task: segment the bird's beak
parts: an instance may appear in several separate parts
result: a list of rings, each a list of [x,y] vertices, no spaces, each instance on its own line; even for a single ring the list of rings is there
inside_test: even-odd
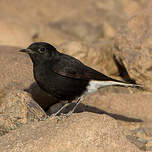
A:
[[[30,49],[22,49],[18,51],[20,52],[29,53],[30,54],[34,54],[34,51]]]

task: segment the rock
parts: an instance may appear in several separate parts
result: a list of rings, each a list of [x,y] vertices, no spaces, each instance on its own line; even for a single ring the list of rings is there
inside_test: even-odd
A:
[[[152,151],[152,140],[151,140],[147,143],[146,148],[147,152],[148,150],[151,151]]]
[[[144,128],[144,131],[147,136],[152,137],[152,128]]]
[[[122,1],[113,2],[113,0],[105,1],[93,1],[89,0],[91,1],[83,1],[83,5],[87,6],[85,8],[79,5],[79,9],[75,9],[71,7],[72,5],[76,7],[78,3],[70,1],[63,5],[64,8],[60,9],[61,13],[59,11],[57,15],[55,9],[55,19],[53,15],[52,15],[48,14],[43,17],[43,19],[48,21],[44,26],[43,30],[40,31],[41,39],[45,39],[56,44],[56,42],[52,41],[55,39],[59,41],[63,41],[64,37],[64,36],[69,40],[80,40],[84,41],[88,43],[96,42],[98,40],[105,38],[113,38],[115,35],[116,31],[123,22],[127,20],[130,16],[134,14],[134,9],[139,12],[144,4],[140,4],[139,2],[134,2],[126,0],[122,2]],[[61,9],[69,10],[71,14],[64,14],[63,10]],[[54,13],[54,8],[52,8],[53,4],[52,3],[51,10],[52,14]],[[61,7],[62,0],[61,2],[56,1],[56,6],[59,2]],[[41,6],[41,11],[44,12],[43,8]],[[49,15],[52,17],[46,19]],[[93,12],[92,13],[88,15],[89,12]],[[48,29],[48,24],[50,28],[51,29]],[[47,8],[44,9],[47,10]]]
[[[31,98],[29,94],[23,91],[17,90],[8,91],[4,90],[1,90],[0,95],[0,135],[3,135],[7,133],[11,130],[17,129],[18,128],[25,124],[30,123],[28,122],[38,121],[42,119],[44,119],[48,116],[45,113],[35,101]]]
[[[72,40],[70,36],[57,29],[53,27],[49,27],[51,26],[47,24],[49,23],[42,25],[38,25],[37,29],[36,27],[35,30],[35,35],[33,37],[33,41],[36,42],[44,41],[50,43],[55,46],[59,45],[65,42],[65,40]]]
[[[17,47],[5,46],[0,46],[0,60],[1,62],[0,67],[1,71],[0,78],[0,88],[8,88],[12,89],[14,88],[21,89],[28,88],[32,82],[34,82],[32,70],[32,63],[29,57],[26,55],[18,51],[21,49]]]
[[[148,90],[152,90],[152,85],[151,87],[152,80],[152,76],[151,78],[152,72],[152,61],[151,63],[152,55],[151,51],[152,37],[152,32],[151,28],[152,24],[152,20],[151,9],[152,4],[149,0],[149,8],[146,9],[142,11],[135,16],[133,17],[127,22],[124,25],[118,33],[115,40],[115,48],[116,48],[115,52],[117,60],[121,66],[123,66],[127,71],[130,77],[138,83],[143,84]]]
[[[9,16],[10,17],[5,16],[7,17],[0,17],[0,27],[1,31],[0,42],[1,45],[8,45],[12,46],[25,47],[31,43],[32,43],[32,37],[30,31],[28,29],[27,23],[26,25],[25,22],[19,22],[19,18],[16,18],[12,16],[13,17]]]
[[[72,18],[71,19],[67,19],[61,20],[57,22],[52,23],[52,22],[49,23],[50,27],[50,28],[54,28],[58,30],[59,31],[61,31],[67,35],[69,35],[71,37],[77,39],[75,40],[79,40],[86,41],[88,43],[94,42],[103,37],[103,30],[102,25],[94,25],[88,22],[82,21],[80,19],[78,23],[77,20],[76,20]]]
[[[142,8],[146,5],[147,1],[142,1],[118,0],[114,2],[113,0],[106,1],[106,0],[99,1],[89,0],[80,1],[60,0],[52,1],[46,0],[40,1],[38,6],[35,5],[35,0],[28,2],[25,0],[18,2],[18,0],[13,0],[13,4],[11,0],[3,1],[2,1],[0,6],[1,14],[0,20],[1,18],[0,25],[1,33],[0,44],[10,44],[14,46],[18,46],[23,47],[27,46],[32,41],[46,41],[50,42],[54,44],[58,44],[66,39],[71,40],[71,37],[76,39],[80,38],[87,42],[93,42],[100,38],[100,39],[107,38],[114,38],[116,32],[120,25],[123,23],[136,12],[140,12]],[[62,27],[64,26],[64,31],[68,32],[61,32],[55,28],[51,26],[51,29],[47,28],[49,23],[55,24],[60,22]],[[70,34],[70,37],[66,36]],[[36,36],[39,39],[35,39]]]
[[[130,142],[135,144],[139,149],[147,151],[148,149],[149,151],[152,150],[152,137],[151,139],[152,135],[151,137],[152,132],[152,128],[150,128],[144,127],[146,128],[139,127],[141,128],[137,128],[133,130],[131,130],[129,135],[127,135],[127,138]]]
[[[96,17],[96,23],[101,23],[105,26],[106,25],[112,29],[110,33],[108,32],[109,30],[109,28],[105,28],[104,35],[108,37],[109,38],[111,38],[112,34],[114,37],[117,30],[118,30],[121,24],[122,24],[128,19],[136,13],[142,10],[143,8],[145,3],[147,3],[148,2],[135,1],[125,0],[123,1],[119,0],[115,1],[111,0],[105,1],[107,0],[104,0],[100,1],[93,1],[94,7],[95,11],[96,9],[96,14],[93,14],[91,12],[90,16],[92,14],[92,18],[95,19]],[[108,33],[109,33],[108,36],[107,33]],[[100,16],[100,20],[99,18]]]
[[[145,151],[146,149],[147,140],[142,139],[143,141],[142,143],[141,139],[134,136],[129,136],[128,134],[127,138],[130,142],[134,144],[140,149]]]
[[[20,151],[22,148],[22,152],[30,152],[35,151],[39,152],[52,151],[56,152],[63,151],[63,152],[68,151],[76,152],[81,151],[81,152],[85,151],[90,152],[96,151],[97,152],[104,152],[115,151],[120,152],[124,151],[129,152],[140,152],[133,144],[129,143],[125,137],[121,132],[121,127],[117,125],[117,121],[105,115],[99,115],[91,113],[82,113],[80,114],[74,114],[68,118],[64,118],[58,121],[55,119],[49,119],[45,121],[37,123],[27,125],[4,136],[0,138],[0,151],[5,151],[10,152]]]

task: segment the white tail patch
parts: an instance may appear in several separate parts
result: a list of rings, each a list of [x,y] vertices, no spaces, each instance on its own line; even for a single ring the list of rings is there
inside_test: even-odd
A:
[[[129,84],[121,82],[111,81],[101,81],[93,80],[91,81],[90,81],[88,86],[87,89],[88,93],[95,92],[97,89],[108,86],[117,86],[132,87],[140,87],[140,85],[133,84]]]

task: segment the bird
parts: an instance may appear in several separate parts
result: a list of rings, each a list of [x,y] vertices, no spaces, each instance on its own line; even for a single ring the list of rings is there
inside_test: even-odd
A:
[[[139,88],[142,86],[141,85],[129,83],[114,79],[86,65],[77,59],[69,55],[59,52],[55,47],[48,43],[44,42],[34,42],[25,49],[18,50],[21,52],[27,53],[30,57],[33,63],[33,72],[35,80],[41,89],[43,90],[50,95],[56,98],[59,102],[62,101],[68,101],[65,105],[60,108],[54,115],[55,116],[59,114],[62,110],[74,100],[76,99],[77,100],[76,104],[72,110],[67,113],[67,116],[71,115],[75,110],[78,105],[83,101],[84,97],[88,94],[96,91],[100,88],[111,86],[134,87]]]

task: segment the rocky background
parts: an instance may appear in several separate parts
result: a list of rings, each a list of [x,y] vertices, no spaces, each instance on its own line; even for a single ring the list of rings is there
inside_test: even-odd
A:
[[[152,1],[148,0],[85,0],[81,1],[61,0],[19,0],[0,0],[0,102],[0,152],[49,152],[47,151],[59,152],[129,152],[152,151],[152,52]],[[35,41],[45,41],[51,43],[60,51],[76,57],[86,64],[112,77],[129,82],[135,82],[144,86],[145,90],[115,87],[104,88],[93,94],[88,95],[85,100],[70,117],[61,119],[57,118],[48,118],[45,109],[50,106],[48,113],[52,113],[58,109],[61,105],[55,104],[55,100],[40,89],[36,84],[33,78],[31,59],[24,54],[18,52],[19,48],[24,48]],[[68,110],[73,107],[73,103],[66,109]]]

